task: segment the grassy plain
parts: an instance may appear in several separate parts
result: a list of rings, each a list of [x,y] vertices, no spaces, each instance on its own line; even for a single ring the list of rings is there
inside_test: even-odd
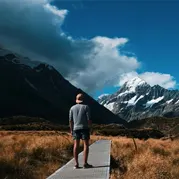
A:
[[[0,131],[0,179],[44,179],[72,158],[73,142],[70,135],[66,132],[44,131]],[[142,140],[136,139],[137,152],[134,145],[132,139],[124,137],[97,136],[93,135],[91,137],[91,143],[100,139],[112,139],[111,158],[111,172],[110,179],[179,179],[179,140],[173,140],[175,141],[168,140],[154,139]]]

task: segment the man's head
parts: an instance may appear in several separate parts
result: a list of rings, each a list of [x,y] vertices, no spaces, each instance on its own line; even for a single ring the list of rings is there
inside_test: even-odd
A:
[[[76,103],[78,104],[83,102],[84,100],[84,95],[81,93],[79,93],[76,97]]]

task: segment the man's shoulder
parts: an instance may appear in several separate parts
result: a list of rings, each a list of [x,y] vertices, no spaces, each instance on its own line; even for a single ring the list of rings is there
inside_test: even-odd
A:
[[[86,104],[81,104],[81,107],[88,108],[90,107]]]
[[[72,110],[76,108],[79,108],[79,104],[75,104],[69,109]]]
[[[71,106],[70,110],[74,109],[75,108],[77,104],[76,104],[72,106]]]
[[[80,104],[76,104],[71,107],[70,110],[72,110],[76,108],[88,108],[90,107],[86,104],[82,104],[84,103]]]

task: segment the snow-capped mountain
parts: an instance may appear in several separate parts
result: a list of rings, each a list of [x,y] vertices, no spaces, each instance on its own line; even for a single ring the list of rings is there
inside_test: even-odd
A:
[[[119,91],[114,94],[110,95],[101,95],[99,99],[98,97],[98,102],[102,105],[104,106],[115,114],[128,121],[129,121],[155,116],[159,116],[172,117],[179,116],[179,91],[177,90],[168,90],[158,85],[152,86],[148,84],[143,80],[138,77],[136,77],[131,80],[127,81],[120,89]]]
[[[94,123],[98,123],[102,124],[115,122],[123,124],[127,123],[101,105],[91,97],[81,90],[75,87],[65,79],[63,77],[56,69],[46,63],[42,63],[28,59],[10,51],[0,47],[0,85],[1,83],[0,92],[0,117],[5,117],[19,115],[31,116],[40,117],[63,124],[68,124],[68,115],[70,107],[75,103],[75,98],[78,92],[83,92],[85,95],[86,103],[89,105],[92,113]]]

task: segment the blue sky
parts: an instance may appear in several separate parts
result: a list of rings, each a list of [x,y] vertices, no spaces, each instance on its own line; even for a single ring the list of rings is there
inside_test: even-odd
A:
[[[142,63],[142,67],[137,71],[141,72],[150,71],[171,74],[178,82],[179,80],[178,70],[179,64],[179,2],[175,1],[148,1],[144,2],[140,1],[95,1],[97,2],[82,1],[78,2],[72,1],[70,2],[56,2],[55,4],[60,8],[69,10],[70,12],[67,17],[63,26],[64,31],[74,37],[78,38],[82,37],[89,38],[100,35],[100,36],[115,37],[125,37],[129,39],[129,43],[122,50],[134,53]],[[112,93],[117,88],[107,87],[101,91]],[[97,93],[97,95],[102,92]]]
[[[39,0],[34,1],[28,0],[22,0],[10,1],[2,0],[0,3],[0,40],[3,45],[8,48],[29,57],[33,60],[37,60],[46,62],[52,65],[67,79],[74,85],[83,89],[95,98],[103,93],[112,93],[119,89],[124,82],[136,76],[140,77],[152,85],[158,84],[168,89],[178,88],[179,75],[177,69],[179,65],[179,55],[178,51],[179,43],[179,2],[166,0],[162,1],[158,1],[150,0],[146,1],[138,0],[94,1],[85,1]]]

